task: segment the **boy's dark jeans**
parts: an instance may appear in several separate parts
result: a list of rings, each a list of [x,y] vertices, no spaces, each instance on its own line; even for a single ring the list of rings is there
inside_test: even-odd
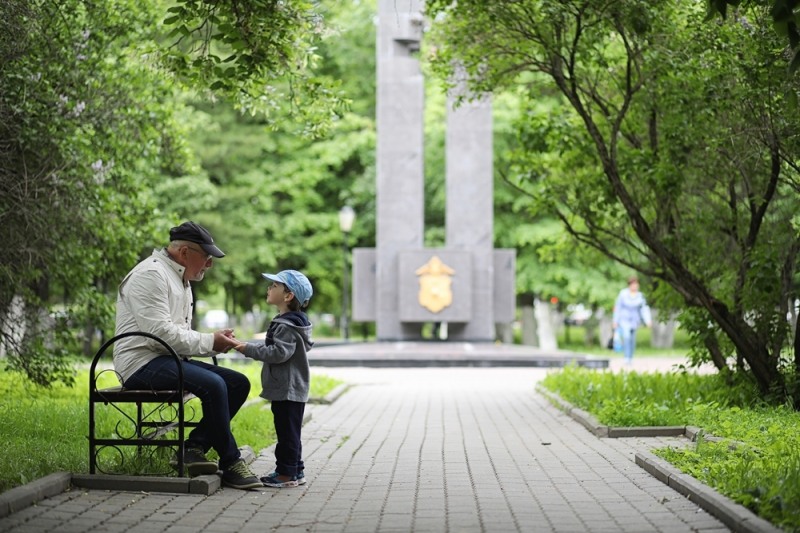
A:
[[[246,400],[250,390],[250,382],[246,376],[230,369],[192,359],[181,361],[183,369],[184,389],[198,397],[202,404],[203,417],[187,438],[186,447],[201,448],[205,454],[212,447],[219,455],[219,467],[224,470],[240,458],[240,451],[230,428],[230,421]],[[156,358],[140,369],[124,383],[126,388],[139,389],[169,390],[178,388],[178,376],[176,362],[172,356],[165,355]]]
[[[273,415],[277,439],[277,443],[275,447],[276,467],[276,472],[281,475],[296,476],[303,472],[304,464],[302,457],[301,431],[303,422],[305,402],[283,401],[271,401],[271,408]]]

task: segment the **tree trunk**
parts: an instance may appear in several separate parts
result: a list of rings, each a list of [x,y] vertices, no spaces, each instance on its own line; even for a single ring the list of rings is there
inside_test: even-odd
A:
[[[590,346],[597,344],[601,346],[607,345],[603,341],[603,331],[601,327],[601,323],[605,316],[605,310],[593,305],[591,317],[584,322],[585,332],[585,336],[584,340],[586,345]]]
[[[19,353],[26,331],[25,308],[25,303],[21,296],[15,296],[11,301],[7,309],[5,309],[0,317],[0,357],[15,356]]]
[[[534,296],[531,294],[521,294],[519,299],[521,310],[521,320],[522,324],[521,341],[522,345],[535,346],[539,346],[536,320],[534,310]]]
[[[538,344],[539,348],[547,350],[556,350],[558,346],[556,334],[556,329],[552,312],[549,303],[536,299],[534,303],[534,313],[536,320],[538,337]]]
[[[674,346],[674,335],[677,325],[674,313],[662,318],[658,310],[652,309],[652,326],[651,345],[653,348],[670,349]]]
[[[760,342],[757,334],[747,322],[731,314],[725,306],[718,302],[713,302],[709,310],[715,321],[735,346],[737,357],[742,359],[746,363],[755,379],[761,393],[765,395],[774,390],[784,390],[784,380],[777,367],[777,358],[771,357],[767,346]]]
[[[725,356],[722,352],[719,345],[718,340],[713,333],[709,333],[703,340],[705,346],[711,356],[713,363],[717,370],[721,370],[727,366]]]
[[[496,339],[505,344],[513,344],[514,338],[513,331],[513,327],[511,323],[496,323],[495,327],[496,333]]]
[[[793,349],[794,355],[795,382],[800,382],[800,327],[795,322]],[[795,390],[794,395],[794,404],[796,409],[800,409],[800,390]]]
[[[612,339],[614,333],[613,328],[612,313],[607,314],[604,310],[600,310],[598,317],[599,340],[602,347],[607,347]]]

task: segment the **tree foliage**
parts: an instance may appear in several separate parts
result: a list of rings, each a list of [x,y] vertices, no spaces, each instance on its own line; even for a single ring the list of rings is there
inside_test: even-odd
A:
[[[319,64],[318,44],[328,29],[319,2],[308,0],[176,0],[166,11],[164,25],[169,32],[158,51],[166,66],[190,85],[221,99],[235,103],[238,109],[251,114],[258,114],[271,122],[283,117],[279,110],[287,105],[312,136],[325,132],[333,118],[345,109],[347,101],[340,89],[338,79],[316,75],[314,68]]]
[[[375,78],[373,4],[337,0],[325,2],[324,23],[327,30],[317,42],[318,67],[314,73],[320,80],[342,80],[341,90],[353,104],[330,124],[330,130],[314,137],[298,133],[298,120],[289,105],[276,108],[272,117],[252,116],[240,113],[228,102],[210,103],[196,98],[191,105],[205,117],[192,132],[193,144],[200,158],[201,175],[216,186],[218,196],[223,199],[218,205],[196,208],[188,204],[182,212],[212,222],[217,239],[229,257],[215,264],[215,272],[197,289],[202,294],[213,293],[221,286],[226,296],[228,312],[238,314],[258,307],[268,314],[274,310],[265,308],[261,273],[289,268],[301,270],[308,275],[315,289],[310,312],[337,312],[341,301],[342,273],[342,235],[338,225],[338,211],[344,205],[351,205],[357,211],[357,220],[349,239],[349,246],[374,246],[374,176],[375,126],[374,122]]]
[[[787,306],[796,296],[798,176],[794,155],[797,151],[798,125],[783,112],[787,97],[798,89],[781,71],[786,65],[766,10],[753,9],[746,18],[706,25],[702,6],[667,1],[555,2],[427,2],[428,16],[441,22],[434,28],[438,45],[430,60],[446,80],[457,63],[465,66],[475,91],[497,91],[522,86],[531,101],[555,90],[565,105],[547,117],[532,111],[520,126],[520,146],[511,183],[528,198],[531,216],[547,212],[559,219],[573,238],[658,282],[661,302],[679,303],[698,319],[686,320],[705,353],[720,368],[731,366],[751,374],[763,393],[796,394],[784,371],[795,372],[800,352],[787,359],[783,350],[797,344],[786,318]]]
[[[708,8],[708,15],[707,20],[712,20],[717,14],[724,19],[728,16],[728,6],[734,7],[734,13],[738,12],[739,5],[744,10],[754,7],[768,9],[772,19],[775,31],[788,42],[788,56],[790,56],[789,68],[791,73],[795,73],[800,65],[800,34],[798,9],[800,8],[800,1],[796,0],[744,0],[706,0]]]
[[[112,311],[104,292],[123,267],[139,254],[139,244],[148,231],[147,217],[152,215],[152,202],[138,191],[162,173],[181,165],[181,146],[170,135],[170,129],[157,127],[170,124],[171,111],[164,104],[169,90],[145,64],[132,60],[140,51],[137,43],[155,22],[153,14],[126,0],[101,3],[102,7],[75,0],[59,2],[11,1],[0,7],[4,35],[15,36],[2,41],[0,72],[0,190],[0,233],[7,248],[0,270],[0,308],[3,348],[13,366],[24,370],[37,381],[46,383],[51,373],[66,377],[63,355],[77,352],[85,339],[81,327],[108,321]],[[56,297],[70,302],[70,307],[57,313],[74,327],[55,327],[47,304]],[[43,334],[54,330],[53,338]]]
[[[240,110],[259,115],[268,125],[275,110],[301,133],[310,138],[323,133],[340,115],[345,105],[334,77],[317,77],[315,44],[324,32],[317,2],[179,0],[175,2],[119,0],[9,0],[0,6],[0,233],[8,250],[0,263],[0,350],[10,365],[42,384],[70,377],[65,355],[90,351],[98,333],[107,332],[113,323],[114,289],[124,274],[149,247],[162,245],[169,226],[200,211],[216,212],[219,184],[202,172],[186,138],[200,118],[185,104],[187,91],[210,100],[228,99]],[[219,216],[209,218],[213,230]]]
[[[495,234],[496,246],[517,249],[517,275],[516,286],[518,295],[533,295],[543,300],[558,299],[559,304],[566,305],[579,303],[610,312],[619,289],[630,274],[629,269],[616,263],[593,248],[576,244],[564,227],[550,212],[543,210],[532,213],[529,197],[508,186],[509,179],[519,173],[519,162],[524,160],[529,169],[550,168],[550,172],[571,174],[576,171],[569,165],[558,167],[561,156],[558,150],[549,151],[543,143],[536,149],[532,149],[540,130],[556,120],[563,106],[560,100],[543,86],[542,91],[536,99],[528,98],[528,90],[523,87],[507,91],[494,97],[495,165],[497,177],[495,191]],[[590,269],[586,268],[587,263],[594,266]]]

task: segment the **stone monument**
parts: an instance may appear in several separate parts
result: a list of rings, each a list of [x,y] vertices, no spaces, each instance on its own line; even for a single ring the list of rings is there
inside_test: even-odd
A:
[[[419,340],[424,323],[447,323],[450,341],[494,341],[496,324],[513,322],[515,307],[515,251],[493,249],[493,186],[492,109],[488,98],[475,99],[455,107],[457,92],[449,96],[446,141],[446,243],[444,248],[424,248],[424,182],[423,155],[424,81],[416,55],[422,38],[424,21],[419,0],[379,0],[377,41],[377,154],[376,245],[375,249],[357,248],[353,250],[353,321],[376,321],[376,333],[378,341]]]

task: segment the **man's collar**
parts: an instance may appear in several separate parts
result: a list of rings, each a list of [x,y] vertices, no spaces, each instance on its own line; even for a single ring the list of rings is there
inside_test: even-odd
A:
[[[173,270],[175,271],[180,278],[184,283],[184,285],[189,286],[189,282],[184,279],[184,275],[186,268],[178,263],[169,253],[166,248],[163,248],[159,250],[154,250],[153,255],[157,255],[161,260]]]

